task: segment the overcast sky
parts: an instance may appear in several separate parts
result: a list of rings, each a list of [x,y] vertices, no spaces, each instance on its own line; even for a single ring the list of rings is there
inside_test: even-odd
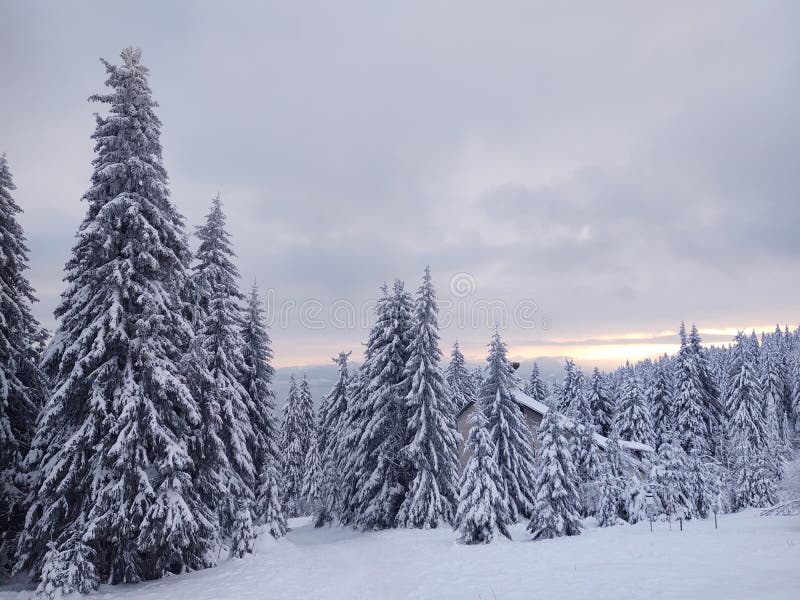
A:
[[[103,89],[103,57],[115,62],[124,45],[141,46],[163,123],[162,143],[174,201],[194,231],[218,190],[222,195],[246,287],[256,277],[271,302],[276,363],[283,365],[322,364],[343,348],[359,355],[368,324],[360,315],[383,281],[401,277],[413,291],[429,263],[443,303],[444,345],[458,338],[470,359],[482,356],[494,322],[499,322],[514,357],[568,354],[599,363],[672,349],[680,320],[697,321],[708,341],[729,340],[732,328],[798,323],[800,188],[800,2],[463,2],[52,2],[3,1],[0,5],[0,152],[7,152],[31,249],[31,278],[40,299],[36,314],[49,326],[62,287],[61,273],[86,205],[79,200],[88,185],[94,124],[88,96]],[[357,323],[346,327],[353,305]]]

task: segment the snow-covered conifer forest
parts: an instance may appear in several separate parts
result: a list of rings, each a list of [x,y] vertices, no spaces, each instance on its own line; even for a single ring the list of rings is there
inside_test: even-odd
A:
[[[69,593],[98,594],[106,598],[489,598],[536,597],[791,598],[800,593],[800,330],[778,325],[772,332],[741,331],[725,345],[705,345],[695,324],[680,324],[678,352],[622,365],[608,372],[566,359],[561,380],[547,382],[533,360],[523,366],[531,377],[521,380],[501,329],[486,330],[484,348],[442,347],[436,274],[421,264],[419,282],[393,281],[378,288],[373,322],[362,349],[329,348],[338,374],[326,395],[316,399],[302,370],[291,377],[286,398],[275,398],[272,343],[258,286],[242,288],[233,238],[226,222],[224,197],[210,192],[206,219],[190,229],[172,195],[161,144],[162,123],[140,49],[126,48],[106,69],[105,90],[91,97],[97,108],[91,178],[83,198],[86,211],[66,263],[55,331],[46,331],[32,314],[35,292],[28,280],[29,249],[20,222],[12,174],[13,154],[0,158],[0,564],[0,598],[57,598]],[[464,356],[486,356],[477,370]]]

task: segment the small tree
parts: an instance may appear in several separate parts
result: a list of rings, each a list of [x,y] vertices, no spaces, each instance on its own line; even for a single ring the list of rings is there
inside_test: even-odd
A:
[[[666,515],[669,521],[673,518],[690,518],[695,511],[695,507],[692,499],[692,488],[688,471],[687,456],[678,442],[675,432],[669,432],[659,448],[657,463],[652,468],[651,477],[657,485],[657,489]]]
[[[601,469],[601,474],[597,482],[597,504],[595,516],[599,526],[604,527],[612,526],[617,524],[619,519],[619,509],[624,493],[623,483],[619,477],[614,475],[612,470],[604,465]]]
[[[52,541],[48,542],[48,550],[44,557],[40,582],[36,590],[36,597],[49,600],[61,598],[65,595],[75,593],[88,594],[97,589],[99,581],[94,565],[94,551],[82,542],[77,534],[73,534],[66,537],[62,544]]]
[[[272,537],[277,538],[283,537],[288,530],[286,515],[283,508],[279,482],[279,475],[277,466],[270,463],[262,474],[257,491],[258,502],[257,507],[259,523],[265,526]]]
[[[579,513],[581,503],[578,488],[578,478],[560,422],[561,417],[556,410],[551,410],[545,416],[541,424],[538,435],[539,450],[535,464],[535,479],[534,488],[536,492],[533,511],[528,529],[534,539],[543,539],[564,536],[579,535],[581,527]]]
[[[230,557],[241,558],[246,554],[253,552],[253,547],[256,536],[254,531],[249,503],[245,501],[239,500],[232,527],[230,546]]]

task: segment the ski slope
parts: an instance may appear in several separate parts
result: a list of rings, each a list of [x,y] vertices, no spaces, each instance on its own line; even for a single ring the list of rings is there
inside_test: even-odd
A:
[[[288,537],[279,541],[261,537],[255,555],[239,560],[224,560],[217,568],[135,585],[103,586],[95,597],[110,600],[303,599],[389,599],[548,599],[701,599],[794,600],[800,598],[800,516],[760,516],[760,511],[752,509],[735,514],[719,516],[719,529],[715,529],[713,519],[685,522],[683,531],[664,522],[655,522],[652,534],[648,523],[599,529],[590,518],[581,536],[534,542],[529,541],[523,524],[514,528],[514,541],[500,540],[488,546],[465,546],[455,543],[452,531],[397,530],[363,533],[341,528],[315,529],[307,519],[294,519]],[[800,496],[800,461],[788,465],[781,496]],[[0,600],[31,598],[31,591],[0,591]]]

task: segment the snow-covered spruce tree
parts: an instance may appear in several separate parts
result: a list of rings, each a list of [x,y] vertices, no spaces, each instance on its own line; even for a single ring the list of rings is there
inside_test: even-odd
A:
[[[467,544],[490,543],[494,538],[496,532],[510,538],[508,527],[515,522],[510,517],[504,482],[494,457],[495,451],[487,426],[487,421],[480,406],[476,406],[470,418],[471,425],[465,449],[469,457],[461,478],[459,499],[455,522],[460,541]]]
[[[305,506],[302,493],[306,452],[304,447],[308,442],[306,436],[308,432],[304,430],[304,420],[302,414],[302,401],[300,391],[293,373],[290,377],[288,393],[286,403],[283,409],[283,416],[281,442],[282,457],[281,468],[283,491],[283,497],[282,501],[287,517],[293,517],[302,516]]]
[[[687,467],[689,478],[690,499],[695,509],[696,515],[702,518],[706,518],[710,512],[715,495],[714,485],[717,477],[715,465],[707,461],[699,455],[697,450],[693,450],[688,456]]]
[[[320,493],[320,488],[321,468],[316,430],[311,430],[309,438],[309,443],[304,466],[302,493],[303,500],[308,508],[307,510],[313,514],[318,513],[321,498]]]
[[[792,370],[798,358],[793,343],[793,339],[788,329],[788,324],[782,333],[778,324],[776,328],[774,335],[776,339],[776,345],[779,357],[779,370],[782,378],[783,400],[783,412],[786,416],[787,420],[790,424],[794,424],[797,416],[794,410],[793,395],[793,377]],[[787,429],[787,439],[790,444],[793,437],[793,430]]]
[[[730,436],[735,444],[744,444],[748,450],[759,449],[765,446],[768,442],[763,409],[763,400],[761,386],[751,340],[740,332],[736,338],[736,344],[731,348],[730,381],[726,403],[730,417],[729,428]]]
[[[362,367],[357,367],[350,376],[346,391],[347,406],[341,420],[335,453],[338,458],[337,470],[338,476],[338,496],[335,501],[337,506],[339,523],[343,525],[354,524],[356,515],[359,474],[358,469],[358,462],[355,458],[356,450],[359,444],[366,405],[364,397],[368,384],[365,371]]]
[[[526,382],[524,392],[527,395],[534,400],[543,404],[546,404],[546,398],[547,394],[545,385],[541,378],[538,364],[534,361],[528,381]]]
[[[608,436],[613,424],[615,409],[615,400],[607,384],[605,376],[595,367],[592,374],[589,391],[589,404],[596,431],[604,436]]]
[[[600,461],[599,452],[594,439],[595,427],[592,417],[588,396],[585,390],[581,390],[575,401],[573,412],[572,435],[570,442],[570,449],[579,479],[580,484],[587,484],[595,480],[599,474]]]
[[[673,399],[674,405],[674,419],[681,444],[686,452],[696,449],[702,454],[707,454],[711,451],[709,422],[710,418],[698,360],[698,355],[693,348],[691,340],[687,339],[684,323],[680,329],[680,348],[675,358]]]
[[[620,492],[620,498],[618,506],[618,516],[631,524],[635,524],[645,516],[645,501],[646,491],[644,485],[634,473],[625,465],[626,459],[620,445],[617,423],[612,428],[607,439],[605,451],[602,455],[601,472],[607,471],[616,479]]]
[[[732,347],[730,364],[731,372],[726,401],[729,415],[730,458],[733,482],[733,504],[736,509],[748,506],[766,506],[775,501],[776,457],[772,455],[769,429],[764,408],[765,404],[756,355],[758,342],[740,332],[736,338],[736,344]]]
[[[413,326],[410,333],[409,356],[405,371],[410,387],[405,402],[408,416],[407,431],[409,442],[402,451],[410,465],[412,474],[408,490],[397,515],[397,525],[408,528],[436,528],[441,523],[452,523],[457,501],[459,469],[458,446],[460,439],[456,425],[456,408],[448,392],[444,374],[440,366],[441,352],[439,348],[438,307],[429,267],[426,267],[422,283],[417,293]]]
[[[582,373],[571,358],[566,358],[564,369],[565,373],[557,408],[563,415],[572,415],[574,411],[574,407],[579,397],[583,392],[583,386],[584,382]]]
[[[677,439],[677,435],[669,431],[664,438],[658,452],[658,459],[652,468],[651,479],[655,484],[665,513],[668,519],[679,518],[690,518],[695,512],[696,508],[693,501],[693,492],[688,467],[688,459],[686,454]]]
[[[710,363],[707,350],[702,347],[699,333],[695,324],[693,324],[688,337],[691,350],[694,355],[694,361],[705,408],[706,424],[706,431],[711,432],[717,424],[721,423],[726,416],[724,404],[720,398],[719,390],[714,380],[712,367]]]
[[[744,442],[739,442],[735,447],[732,471],[733,503],[733,508],[738,509],[750,506],[760,508],[767,507],[773,505],[777,499],[774,468],[774,463],[766,448],[752,449]]]
[[[786,446],[786,432],[782,424],[785,416],[784,393],[782,367],[782,358],[780,354],[780,338],[769,337],[763,347],[761,366],[761,379],[763,386],[765,419],[772,449],[776,454],[780,454]]]
[[[476,404],[479,404],[481,402],[484,395],[483,393],[484,377],[484,367],[479,366],[474,369],[472,373],[472,377],[474,382],[475,390],[475,394]],[[800,382],[800,377],[798,377],[798,381]]]
[[[316,432],[316,422],[312,395],[306,373],[304,373],[299,385],[300,403],[300,411],[299,415],[301,428],[304,433],[302,437],[304,453],[308,453],[310,447],[312,432]]]
[[[490,343],[484,382],[482,387],[483,393],[482,403],[492,442],[495,448],[495,458],[501,474],[508,497],[509,514],[514,523],[521,517],[529,518],[533,507],[533,493],[534,495],[532,436],[519,406],[514,399],[512,391],[520,385],[507,358],[507,348],[496,330]]]
[[[616,525],[619,519],[620,507],[624,494],[624,482],[622,478],[614,474],[612,469],[607,464],[603,463],[600,469],[601,473],[597,481],[597,496],[595,516],[600,527],[606,527]]]
[[[446,379],[450,392],[453,403],[457,411],[462,409],[477,398],[477,392],[472,375],[466,366],[464,357],[460,350],[457,340],[453,346],[451,353],[451,360],[445,372]]]
[[[252,516],[251,502],[245,498],[238,498],[236,501],[237,508],[234,514],[234,519],[231,527],[230,542],[230,556],[237,558],[241,558],[246,554],[253,552],[254,541],[256,537],[252,520]]]
[[[356,399],[357,426],[360,433],[351,458],[351,466],[357,474],[356,495],[354,502],[355,525],[362,530],[395,527],[397,514],[405,497],[410,469],[402,451],[407,442],[407,414],[405,404],[410,382],[405,378],[405,366],[408,361],[411,324],[412,301],[402,282],[396,281],[391,296],[386,291],[377,306],[377,322],[370,335],[366,349],[364,369],[367,387]]]
[[[192,275],[200,309],[199,332],[206,356],[210,385],[201,398],[197,399],[204,414],[218,415],[215,432],[201,425],[198,434],[202,445],[204,435],[208,434],[216,437],[223,442],[226,461],[220,461],[213,474],[208,474],[209,464],[201,464],[199,468],[214,488],[213,496],[209,497],[201,490],[209,507],[217,511],[222,536],[231,536],[235,527],[244,527],[251,521],[238,514],[244,510],[251,510],[256,484],[257,471],[251,451],[256,450],[257,437],[250,417],[258,418],[257,409],[250,395],[242,384],[243,375],[247,370],[243,353],[244,343],[241,332],[244,321],[240,303],[244,298],[238,288],[238,270],[233,261],[235,255],[232,249],[219,194],[213,200],[205,224],[197,228],[196,234],[200,242]],[[240,540],[250,538],[251,532],[240,531],[237,535]],[[222,483],[222,494],[218,493],[217,481]]]
[[[94,172],[85,199],[89,206],[66,270],[67,288],[55,313],[60,324],[44,361],[53,378],[52,390],[40,416],[25,468],[34,475],[32,499],[19,545],[18,569],[28,569],[34,577],[40,577],[45,556],[64,557],[75,551],[95,568],[71,568],[64,576],[72,589],[88,590],[100,580],[112,583],[131,582],[208,566],[213,537],[209,513],[197,493],[191,475],[193,468],[186,442],[200,418],[198,407],[180,376],[178,363],[192,335],[190,324],[184,318],[179,294],[186,281],[190,256],[181,216],[169,200],[166,172],[161,162],[160,126],[138,49],[124,49],[121,66],[106,63],[110,93],[91,97],[110,106],[110,115],[96,117]],[[48,561],[48,581],[58,581],[58,564]]]
[[[653,440],[656,451],[661,443],[666,432],[674,429],[675,424],[673,420],[672,409],[671,384],[668,371],[668,358],[664,356],[655,362],[651,379],[645,393],[652,417],[652,423],[654,435]]]
[[[97,582],[97,575],[94,564],[94,551],[80,540],[79,536],[75,534],[59,546],[54,542],[49,542],[47,546],[48,550],[44,557],[40,582],[35,595],[39,598],[60,598],[64,595],[76,593],[87,594],[91,593],[95,588],[92,582]]]
[[[534,540],[576,535],[580,533],[581,526],[579,517],[581,502],[578,486],[579,482],[578,475],[573,462],[561,422],[562,416],[555,410],[551,410],[545,415],[537,435],[539,448],[535,463],[535,481],[533,489],[537,491],[528,529]]]
[[[618,407],[617,418],[620,439],[648,444],[653,444],[653,433],[649,410],[639,384],[639,379],[633,367],[626,363],[623,372],[623,378]]]
[[[615,524],[619,518],[628,519],[627,503],[630,496],[629,478],[634,477],[624,467],[623,458],[616,426],[612,426],[607,439],[605,451],[601,454],[600,475],[598,482],[597,498],[595,507],[595,515],[602,527]]]
[[[243,320],[241,332],[244,367],[241,379],[242,386],[247,390],[251,400],[251,423],[254,431],[253,444],[251,449],[256,475],[256,485],[253,509],[256,524],[265,526],[273,537],[281,537],[286,534],[287,524],[280,497],[280,429],[275,413],[275,398],[272,386],[274,370],[271,364],[272,356],[271,341],[264,322],[263,306],[259,298],[258,289],[254,283],[251,290]]]
[[[15,188],[4,153],[0,158],[0,572],[11,566],[16,538],[23,524],[25,508],[24,497],[25,491],[17,485],[17,475],[34,433],[35,420],[43,400],[45,384],[44,377],[38,366],[35,345],[41,328],[31,312],[31,304],[35,301],[34,292],[25,274],[28,264],[28,250],[23,230],[16,217],[22,211],[10,194]]]
[[[794,363],[791,368],[791,382],[791,399],[792,413],[795,419],[795,432],[800,431],[800,356],[795,356]]]
[[[340,352],[337,358],[332,359],[338,366],[337,379],[332,389],[322,400],[319,410],[319,427],[318,444],[320,459],[320,502],[315,524],[318,527],[333,521],[342,511],[342,470],[344,463],[344,457],[340,452],[343,448],[344,439],[346,435],[346,417],[349,398],[350,375],[348,369],[348,359],[350,352]]]

